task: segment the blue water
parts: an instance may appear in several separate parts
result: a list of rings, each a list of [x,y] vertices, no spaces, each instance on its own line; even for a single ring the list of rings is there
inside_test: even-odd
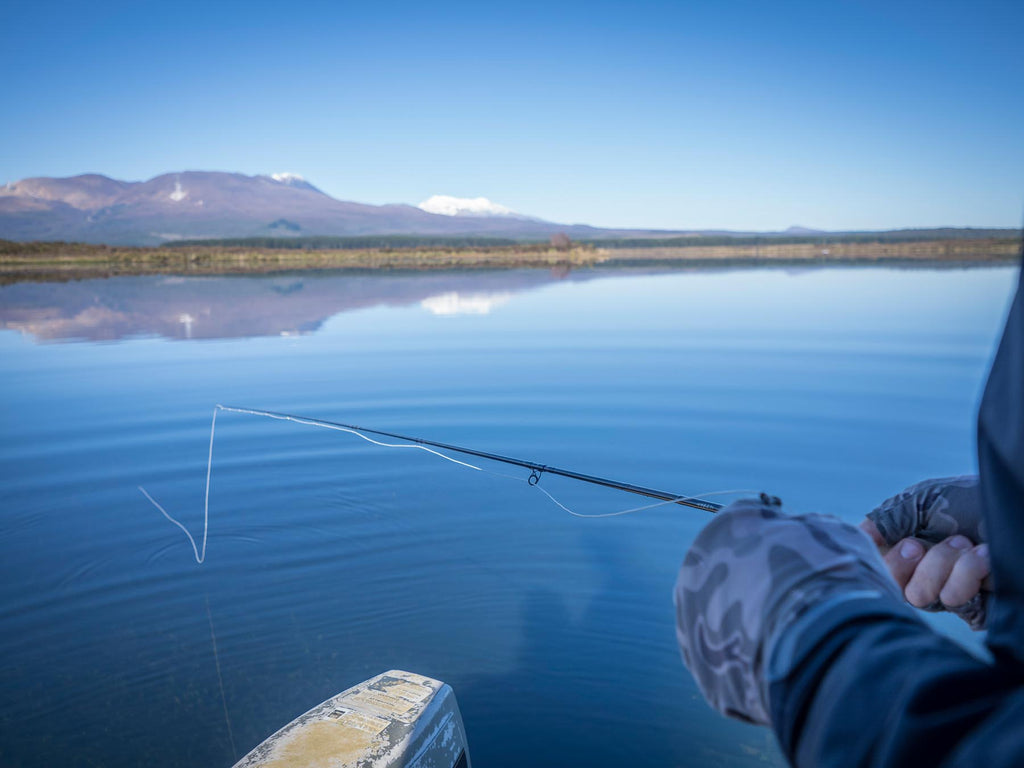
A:
[[[221,413],[215,445],[207,561],[198,566],[187,539],[140,495],[141,484],[200,538],[210,419],[215,402],[316,416],[462,444],[683,493],[739,489],[771,490],[793,511],[827,511],[854,522],[886,496],[919,479],[973,470],[974,410],[1015,278],[1015,269],[825,268],[652,273],[515,271],[468,274],[313,275],[207,278],[132,277],[0,287],[0,425],[0,763],[6,766],[227,766],[278,727],[338,691],[391,667],[411,670],[452,683],[464,716],[476,766],[567,765],[744,766],[782,763],[768,732],[721,719],[707,708],[678,659],[670,592],[681,557],[707,516],[673,506],[603,520],[571,517],[522,481],[528,473],[494,465],[515,480],[460,468],[421,452],[381,449],[347,435],[249,416]],[[590,514],[626,509],[644,500],[545,475],[541,484],[569,508]],[[935,626],[968,644],[978,640],[940,616]]]

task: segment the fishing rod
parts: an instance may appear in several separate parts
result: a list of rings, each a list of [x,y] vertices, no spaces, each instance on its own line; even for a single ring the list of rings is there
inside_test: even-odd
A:
[[[531,473],[527,481],[531,486],[538,485],[543,474],[550,474],[627,492],[712,513],[719,511],[724,505],[697,498],[667,492],[647,487],[582,473],[516,458],[411,436],[316,418],[255,409],[218,405],[221,410],[267,416],[273,418],[302,422],[397,439],[410,443],[475,457],[528,469]]]

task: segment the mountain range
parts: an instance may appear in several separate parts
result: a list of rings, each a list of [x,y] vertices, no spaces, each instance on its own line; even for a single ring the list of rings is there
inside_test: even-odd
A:
[[[34,177],[0,186],[0,241],[64,241],[116,245],[155,245],[195,239],[294,238],[399,235],[427,237],[477,237],[543,241],[559,231],[577,240],[597,240],[632,247],[679,244],[680,238],[706,238],[730,239],[755,237],[800,239],[821,237],[901,241],[906,240],[1017,237],[1016,230],[957,228],[892,230],[885,232],[829,232],[797,226],[774,232],[707,230],[656,230],[599,228],[583,224],[561,224],[524,215],[484,198],[459,198],[436,194],[416,206],[405,204],[373,205],[335,199],[295,173],[250,176],[225,172],[189,171],[164,174],[141,182],[120,181],[97,173],[64,178]]]
[[[0,186],[0,238],[17,241],[56,240],[123,245],[153,245],[182,239],[275,236],[408,234],[445,236],[464,235],[537,239],[563,231],[573,238],[636,235],[637,230],[606,230],[584,225],[564,225],[520,215],[480,197],[467,200],[435,195],[418,207],[404,204],[374,205],[337,200],[296,174],[248,175],[222,172],[188,171],[164,174],[142,182],[121,181],[94,173],[65,178],[30,178]]]

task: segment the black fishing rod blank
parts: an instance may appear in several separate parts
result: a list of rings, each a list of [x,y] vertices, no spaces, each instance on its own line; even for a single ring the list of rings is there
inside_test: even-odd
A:
[[[268,416],[280,419],[300,421],[396,439],[411,443],[525,468],[531,471],[528,481],[530,485],[537,485],[544,474],[555,475],[595,485],[623,491],[708,512],[713,514],[722,509],[723,505],[697,498],[676,494],[638,485],[573,471],[507,456],[401,434],[316,418],[263,410],[217,405],[222,410]]]

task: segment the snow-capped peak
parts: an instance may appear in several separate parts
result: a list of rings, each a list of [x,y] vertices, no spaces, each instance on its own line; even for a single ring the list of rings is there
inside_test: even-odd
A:
[[[300,175],[295,173],[284,172],[275,173],[263,177],[270,179],[275,182],[294,188],[320,192],[317,188]]]
[[[450,216],[520,216],[516,212],[502,205],[495,203],[484,197],[472,198],[460,198],[443,195],[434,195],[418,205],[421,210],[431,213]]]

